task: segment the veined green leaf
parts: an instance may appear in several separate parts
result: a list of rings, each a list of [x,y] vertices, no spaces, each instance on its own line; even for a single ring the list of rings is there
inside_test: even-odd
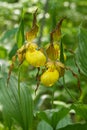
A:
[[[3,111],[4,119],[6,123],[7,126],[10,127],[11,127],[12,123],[16,123],[16,125],[22,126],[20,127],[24,130],[30,130],[32,125],[33,111],[33,104],[30,90],[29,89],[25,84],[21,84],[20,87],[20,98],[18,92],[17,80],[13,77],[11,75],[11,78],[8,87],[6,84],[7,74],[3,74],[3,76],[0,80],[0,102],[2,103],[3,107]]]
[[[86,30],[82,28],[80,28],[79,35],[78,34],[79,38],[79,42],[77,51],[76,56],[77,63],[82,73],[87,77],[87,30]]]

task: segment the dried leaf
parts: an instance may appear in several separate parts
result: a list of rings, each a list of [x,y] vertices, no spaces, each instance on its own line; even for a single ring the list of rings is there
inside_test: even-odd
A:
[[[50,38],[51,36],[51,43],[58,41],[57,42],[60,40],[61,36],[61,27],[62,23],[65,18],[65,17],[61,19],[58,23],[56,27],[51,33]]]
[[[47,47],[46,51],[48,58],[50,58],[52,60],[57,60],[59,53],[59,45],[57,44],[50,44],[48,48]]]
[[[30,31],[26,33],[26,38],[28,42],[32,41],[36,36],[38,31],[38,26],[36,24]]]
[[[26,39],[29,43],[31,41],[36,37],[38,30],[39,27],[37,25],[37,21],[36,17],[37,13],[37,9],[33,15],[33,20],[32,27],[30,31],[26,33]]]

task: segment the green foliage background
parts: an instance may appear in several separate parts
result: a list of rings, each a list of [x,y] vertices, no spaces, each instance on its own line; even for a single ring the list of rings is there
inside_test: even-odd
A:
[[[78,130],[82,129],[86,130],[87,128],[87,86],[87,0],[67,0],[69,1],[63,0],[27,0],[0,0],[0,107],[0,122],[1,122],[0,126],[0,130],[12,129],[13,130],[21,129],[26,130],[31,130],[31,126],[33,127],[32,130],[73,130],[73,129]],[[39,46],[43,47],[49,43],[50,37],[49,39],[50,33],[55,27],[58,22],[62,17],[67,16],[62,25],[62,34],[63,36],[62,41],[67,58],[65,65],[69,67],[78,75],[80,82],[82,93],[80,93],[80,89],[78,87],[77,79],[73,75],[68,69],[65,73],[65,84],[62,78],[55,84],[53,88],[47,88],[41,85],[40,85],[36,95],[35,94],[36,82],[35,77],[38,70],[31,67],[25,62],[22,65],[20,69],[20,79],[21,85],[18,87],[22,88],[19,91],[17,87],[18,85],[18,79],[19,71],[17,67],[13,70],[12,75],[10,82],[9,88],[7,88],[6,83],[7,75],[12,56],[14,55],[17,49],[21,46],[24,40],[25,33],[31,28],[32,22],[32,18],[33,20],[32,14],[38,7],[37,22],[38,20],[39,30],[38,35],[36,40]],[[23,30],[24,34],[20,35]],[[32,115],[33,117],[33,126],[32,123]],[[21,93],[19,96],[17,92]],[[80,73],[78,70],[79,67]]]

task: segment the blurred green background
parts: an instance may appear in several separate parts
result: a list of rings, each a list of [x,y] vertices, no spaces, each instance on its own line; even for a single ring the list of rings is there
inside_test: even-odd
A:
[[[78,34],[79,26],[81,26],[82,25],[85,29],[87,26],[87,1],[85,0],[67,0],[69,1],[63,0],[38,0],[0,0],[0,62],[8,66],[9,66],[9,62],[11,59],[11,58],[15,53],[17,48],[16,46],[17,42],[17,38],[16,37],[18,28],[20,23],[22,10],[23,9],[25,13],[24,18],[24,30],[25,32],[31,28],[32,24],[33,14],[34,12],[38,7],[37,22],[38,20],[39,30],[37,38],[37,41],[40,46],[43,46],[49,43],[49,39],[50,33],[55,27],[58,22],[61,18],[66,16],[66,18],[63,23],[62,26],[62,32],[64,36],[63,39],[64,48],[66,49],[70,49],[75,52],[76,52],[78,44]],[[74,59],[73,55],[68,52],[66,52],[67,58],[65,65],[71,66],[72,69],[77,72],[77,70],[75,66]],[[71,86],[74,87],[74,85],[73,84],[77,82],[70,72],[66,72],[70,74],[68,74],[66,79],[66,83],[70,81],[71,85],[69,85],[71,90]],[[25,68],[24,66],[24,71],[28,71]],[[33,70],[32,72],[29,73],[33,73]],[[27,76],[26,76],[27,78],[29,77]],[[77,88],[76,86],[75,90]]]
[[[75,49],[78,41],[77,40],[77,30],[81,23],[85,29],[87,25],[87,1],[85,0],[67,0],[69,1],[61,0],[53,0],[55,1],[47,0],[15,0],[0,0],[0,44],[2,47],[5,46],[7,54],[10,50],[11,52],[12,47],[15,43],[16,42],[15,38],[15,34],[19,25],[21,15],[21,11],[23,7],[25,14],[24,20],[25,26],[25,31],[28,29],[30,29],[32,20],[32,13],[36,10],[34,9],[38,8],[38,14],[37,18],[38,20],[38,24],[40,27],[38,37],[39,39],[40,35],[43,35],[42,40],[42,44],[49,42],[49,34],[53,28],[55,28],[56,25],[60,19],[61,18],[65,16],[68,18],[63,22],[62,28],[62,32],[65,34],[64,39],[64,45],[71,48],[71,49]],[[5,34],[6,32],[6,36]]]
[[[23,9],[25,14],[24,17],[24,30],[25,32],[31,28],[33,16],[32,16],[34,12],[38,7],[37,21],[39,26],[39,30],[37,38],[37,43],[38,41],[40,46],[43,46],[49,43],[49,39],[50,33],[55,27],[58,22],[61,18],[66,16],[66,18],[63,23],[62,26],[62,32],[64,36],[63,38],[63,42],[65,50],[67,49],[71,49],[72,51],[76,52],[78,44],[78,34],[79,26],[81,26],[82,25],[85,29],[87,26],[87,1],[85,0],[67,0],[69,1],[63,0],[36,0],[0,0],[0,64],[3,64],[8,67],[10,63],[11,62],[9,62],[14,54],[15,54],[17,47],[15,46],[17,43],[16,37],[18,28],[20,23],[22,10]],[[35,75],[38,71],[33,68],[29,69],[25,62],[22,68],[21,80],[26,81],[30,80],[29,84],[34,84],[34,86],[36,82],[34,79]],[[67,86],[71,92],[74,96],[78,97],[79,90],[77,86],[77,81],[75,77],[73,77],[72,73],[68,71],[67,71],[65,76],[66,78],[66,82]],[[59,100],[63,100],[67,102],[73,102],[70,100],[72,100],[67,93],[63,88],[62,79],[59,80],[61,81],[55,85],[58,86],[58,91],[59,92],[55,91],[55,94]],[[69,65],[73,71],[77,73],[77,68],[74,61],[74,56],[70,53],[66,51],[67,59],[65,63],[68,67]],[[82,76],[81,75],[82,80],[81,82],[83,86],[82,85],[82,89],[84,88],[86,84],[85,85],[86,79]],[[42,88],[37,91],[41,91],[40,90],[44,93],[41,89],[43,89],[49,92],[52,89],[44,88],[40,86]],[[4,68],[7,70],[8,72],[8,68]],[[15,68],[15,72],[17,73],[17,71]],[[82,99],[84,96],[83,94]]]
[[[24,62],[22,66],[21,67],[21,81],[27,83],[32,89],[32,94],[34,99],[35,105],[35,110],[42,110],[49,109],[53,106],[51,106],[51,102],[53,91],[54,93],[54,106],[55,108],[59,108],[62,106],[68,106],[68,104],[70,104],[74,102],[73,98],[77,99],[77,100],[87,104],[87,81],[86,77],[82,74],[78,73],[78,69],[75,63],[76,62],[75,57],[76,56],[66,50],[72,50],[75,54],[77,51],[79,41],[78,37],[79,27],[82,26],[82,27],[87,29],[87,0],[0,0],[0,65],[3,71],[8,72],[8,70],[11,60],[12,57],[15,53],[17,49],[17,39],[16,37],[21,18],[22,8],[24,11],[24,33],[29,30],[31,29],[33,16],[34,11],[38,8],[37,21],[39,28],[38,36],[37,36],[36,40],[40,46],[44,47],[45,45],[49,43],[50,39],[50,32],[54,29],[58,22],[61,18],[66,16],[66,18],[63,22],[61,30],[62,30],[62,34],[64,35],[62,40],[63,42],[64,48],[67,58],[65,65],[68,66],[79,76],[82,92],[81,96],[80,97],[80,92],[78,86],[77,80],[72,74],[70,71],[66,71],[65,74],[65,82],[66,86],[70,93],[70,94],[68,93],[64,87],[62,78],[54,85],[54,89],[52,88],[47,88],[41,85],[40,85],[38,90],[37,91],[37,95],[35,95],[34,91],[36,87],[36,81],[35,77],[37,73],[36,69],[32,67],[30,67]],[[17,68],[13,70],[13,72],[17,78],[18,73]],[[76,120],[81,120],[78,116]],[[72,96],[70,96],[71,93]]]

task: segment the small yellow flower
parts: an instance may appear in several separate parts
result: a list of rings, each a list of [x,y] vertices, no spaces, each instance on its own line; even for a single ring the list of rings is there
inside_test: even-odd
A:
[[[30,65],[35,66],[33,67],[37,67],[44,66],[45,65],[46,59],[45,55],[39,50],[29,51],[29,49],[26,53],[25,58],[26,56],[26,59]]]
[[[50,68],[47,70],[45,70],[47,71],[43,73],[41,77],[41,83],[46,86],[50,87],[51,86],[58,80],[59,76],[59,74],[57,70],[53,68],[54,69]]]

